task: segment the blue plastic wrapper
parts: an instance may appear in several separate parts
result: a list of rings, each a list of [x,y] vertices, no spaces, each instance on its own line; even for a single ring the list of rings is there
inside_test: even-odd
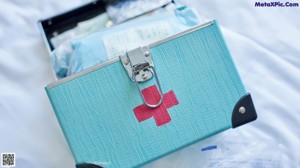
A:
[[[67,42],[58,47],[52,54],[51,61],[58,78],[62,78],[73,74],[95,65],[106,61],[112,58],[117,57],[123,54],[127,51],[165,38],[185,30],[202,22],[193,8],[185,7],[180,7],[173,11],[166,12],[162,14],[158,15],[143,17],[118,25],[112,27],[81,38],[72,40],[71,42]]]

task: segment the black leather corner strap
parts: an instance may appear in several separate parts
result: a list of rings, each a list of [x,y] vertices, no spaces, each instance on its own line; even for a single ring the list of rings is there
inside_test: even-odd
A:
[[[236,104],[233,110],[232,115],[232,128],[235,128],[244,124],[248,123],[257,119],[257,114],[251,97],[250,93],[247,93],[247,94],[240,98],[238,102]]]
[[[77,163],[76,168],[104,168],[102,167],[97,165],[85,163],[81,163],[83,164],[78,164]]]

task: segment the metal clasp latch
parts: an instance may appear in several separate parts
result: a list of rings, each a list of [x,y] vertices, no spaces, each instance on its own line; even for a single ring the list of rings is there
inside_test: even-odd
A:
[[[154,64],[151,57],[149,49],[146,45],[145,47],[140,47],[136,49],[126,52],[126,55],[122,56],[120,56],[120,58],[124,67],[127,72],[127,73],[130,78],[135,84],[145,105],[150,108],[155,108],[162,104],[163,98],[163,94],[157,74],[154,67]],[[155,77],[158,88],[160,99],[156,104],[149,104],[145,99],[141,91],[141,89],[139,85],[139,82],[144,82],[151,79],[153,77]]]

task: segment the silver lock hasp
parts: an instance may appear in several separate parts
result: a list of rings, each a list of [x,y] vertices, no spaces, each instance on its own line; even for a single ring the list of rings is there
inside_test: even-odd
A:
[[[120,56],[120,59],[129,77],[135,84],[145,105],[150,108],[155,108],[159,106],[162,103],[163,99],[163,93],[160,84],[154,65],[149,49],[146,45],[145,47],[140,47],[136,49],[126,52],[126,54],[122,56]],[[160,99],[156,104],[151,104],[147,103],[147,102],[142,94],[141,89],[139,85],[139,82],[144,82],[149,80],[153,77],[155,77],[158,88]]]

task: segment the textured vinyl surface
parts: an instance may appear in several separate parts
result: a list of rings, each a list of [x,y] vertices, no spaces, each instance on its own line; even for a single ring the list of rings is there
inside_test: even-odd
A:
[[[167,110],[172,118],[169,123],[158,127],[152,118],[139,123],[132,110],[143,103],[133,83],[128,77],[121,63],[117,62],[55,87],[47,90],[51,102],[63,131],[74,156],[76,163],[93,163],[105,166],[108,162],[110,168],[129,167],[139,166],[209,136],[232,127],[231,122],[232,111],[236,103],[246,92],[238,74],[216,22],[212,25],[201,29],[155,47],[150,50],[164,93],[173,90],[178,100],[179,104]],[[153,84],[153,80],[140,85],[144,88]]]

